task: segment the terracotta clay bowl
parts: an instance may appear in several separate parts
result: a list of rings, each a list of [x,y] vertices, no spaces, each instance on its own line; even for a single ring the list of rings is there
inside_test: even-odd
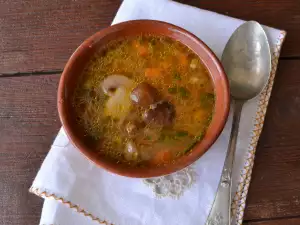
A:
[[[216,140],[223,129],[228,116],[230,102],[228,81],[224,71],[218,59],[208,47],[199,39],[194,35],[183,29],[167,23],[150,20],[137,20],[135,21],[130,21],[111,26],[98,32],[83,42],[76,50],[68,61],[61,77],[58,90],[58,109],[60,118],[64,128],[70,140],[86,157],[97,165],[111,172],[121,175],[131,177],[152,177],[164,175],[180,170],[191,164],[201,157],[210,147]],[[123,164],[118,164],[114,161],[98,154],[89,143],[82,130],[77,124],[72,105],[72,98],[75,88],[85,66],[95,52],[103,47],[108,43],[113,40],[131,36],[136,36],[143,34],[151,34],[159,36],[167,36],[176,40],[187,46],[197,54],[209,71],[215,90],[216,99],[215,100],[215,111],[210,125],[202,141],[195,145],[192,151],[188,154],[180,158],[174,163],[159,167],[136,168],[127,166]]]

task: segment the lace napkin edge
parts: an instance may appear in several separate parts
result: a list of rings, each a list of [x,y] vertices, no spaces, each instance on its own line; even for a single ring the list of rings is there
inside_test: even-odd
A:
[[[106,220],[103,220],[95,216],[88,212],[84,209],[78,205],[73,203],[70,201],[62,197],[58,197],[55,193],[49,193],[48,191],[44,190],[43,191],[39,188],[34,187],[30,187],[29,192],[38,196],[45,199],[52,199],[61,203],[81,214],[86,217],[88,217],[93,221],[97,222],[102,225],[114,225],[114,224]]]

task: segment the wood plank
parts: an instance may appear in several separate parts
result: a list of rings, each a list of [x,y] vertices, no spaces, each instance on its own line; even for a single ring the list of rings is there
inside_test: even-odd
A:
[[[300,34],[300,5],[298,0],[276,0],[268,1],[246,0],[241,1],[239,0],[213,0],[215,1],[207,0],[203,0],[199,1],[193,0],[178,0],[179,2],[195,6],[200,8],[210,10],[233,17],[239,18],[245,20],[255,20],[263,24],[280,29],[286,30],[288,34],[283,49],[281,56],[287,57],[296,56],[300,56],[300,47],[298,43],[298,38]]]
[[[300,78],[299,74],[300,68],[300,60],[288,60],[286,61],[281,61],[279,65],[279,71],[277,75],[268,109],[264,127],[258,146],[250,189],[247,201],[247,209],[245,215],[245,220],[275,218],[300,216],[300,140],[299,136],[300,130],[300,122],[299,118],[300,104]]]
[[[59,75],[49,75],[45,76],[35,76],[7,78],[0,78],[0,182],[0,209],[0,225],[11,225],[38,224],[42,205],[42,199],[30,194],[28,190],[44,158],[47,153],[60,126],[56,106],[56,93]]]
[[[90,35],[110,24],[121,2],[120,0],[87,0],[83,1],[63,0],[58,1],[38,0],[26,0],[22,1],[18,0],[0,0],[0,73],[28,72],[33,71],[62,70],[68,58],[80,43]],[[300,46],[297,38],[300,33],[300,3],[296,0],[283,0],[268,1],[246,0],[242,1],[238,0],[205,0],[201,1],[191,0],[181,0],[181,2],[247,20],[253,19],[265,24],[287,30],[288,32],[288,37],[284,47],[283,56],[300,56]]]
[[[283,219],[275,220],[260,221],[252,222],[245,222],[244,225],[299,225],[300,223],[300,218],[293,218],[289,219],[281,218]]]
[[[121,2],[118,0],[106,0],[102,1],[96,0],[75,1],[71,0],[50,1],[46,0],[26,0],[22,1],[18,0],[0,0],[0,69],[0,73],[6,73],[36,71],[42,71],[62,69],[72,53],[83,40],[104,27],[109,26]]]

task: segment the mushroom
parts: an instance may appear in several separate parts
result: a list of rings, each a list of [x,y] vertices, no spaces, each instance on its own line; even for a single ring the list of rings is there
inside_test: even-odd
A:
[[[146,123],[148,123],[152,122],[160,125],[167,126],[171,126],[175,117],[175,107],[170,102],[166,101],[163,101],[159,102],[150,106],[150,108],[143,113],[143,118]]]
[[[196,69],[198,65],[198,60],[195,58],[191,60],[190,67],[192,69]]]
[[[128,122],[125,127],[126,133],[130,136],[132,136],[136,134],[138,130],[138,128],[136,124],[132,122]]]
[[[155,103],[159,100],[159,94],[156,88],[146,82],[141,82],[143,83],[138,84],[132,91],[130,96],[132,101],[136,104],[142,107],[147,107]]]
[[[132,121],[127,121],[124,127],[125,133],[127,136],[131,137],[131,138],[136,136],[138,135],[140,130],[145,127],[145,123],[142,121],[134,120]]]
[[[128,89],[133,87],[134,83],[132,80],[125,76],[121,75],[111,75],[109,76],[103,80],[102,84],[101,84],[103,92],[107,95],[109,96],[113,96],[116,90],[120,87],[122,87],[126,89],[128,88]]]
[[[150,143],[156,142],[159,138],[161,134],[161,132],[162,128],[163,127],[155,125],[157,126],[148,126],[143,129],[143,133],[142,134],[143,136],[142,141]]]
[[[129,98],[130,93],[129,91],[122,87],[120,87],[115,91],[114,95],[109,98],[105,104],[104,112],[106,116],[109,116],[116,119],[121,119],[126,117],[126,115],[130,112],[132,104],[131,103],[130,96]]]
[[[110,96],[105,105],[105,111],[106,116],[111,116],[112,118],[121,119],[125,117],[130,110],[131,108],[130,92],[131,90],[134,86],[134,82],[130,79],[125,76],[121,75],[112,75],[104,79],[101,85],[104,93]]]
[[[138,151],[136,146],[132,141],[128,141],[126,145],[125,153],[124,156],[126,160],[136,160],[138,157]]]
[[[139,132],[141,129],[145,127],[145,123],[140,116],[136,109],[132,108],[128,113],[124,119],[125,120],[120,121],[119,126],[125,136],[128,137],[132,138],[136,136]]]

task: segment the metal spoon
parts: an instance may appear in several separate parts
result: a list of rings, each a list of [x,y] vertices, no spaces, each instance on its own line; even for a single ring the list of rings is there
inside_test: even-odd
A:
[[[232,173],[233,164],[237,140],[239,125],[243,104],[247,101],[257,96],[265,87],[269,78],[271,67],[271,58],[270,49],[267,37],[263,29],[260,24],[254,21],[250,21],[243,24],[233,33],[224,50],[222,57],[222,63],[229,80],[233,107],[233,122],[228,149],[220,181],[214,202],[206,223],[206,225],[229,225],[231,222],[231,195]]]

